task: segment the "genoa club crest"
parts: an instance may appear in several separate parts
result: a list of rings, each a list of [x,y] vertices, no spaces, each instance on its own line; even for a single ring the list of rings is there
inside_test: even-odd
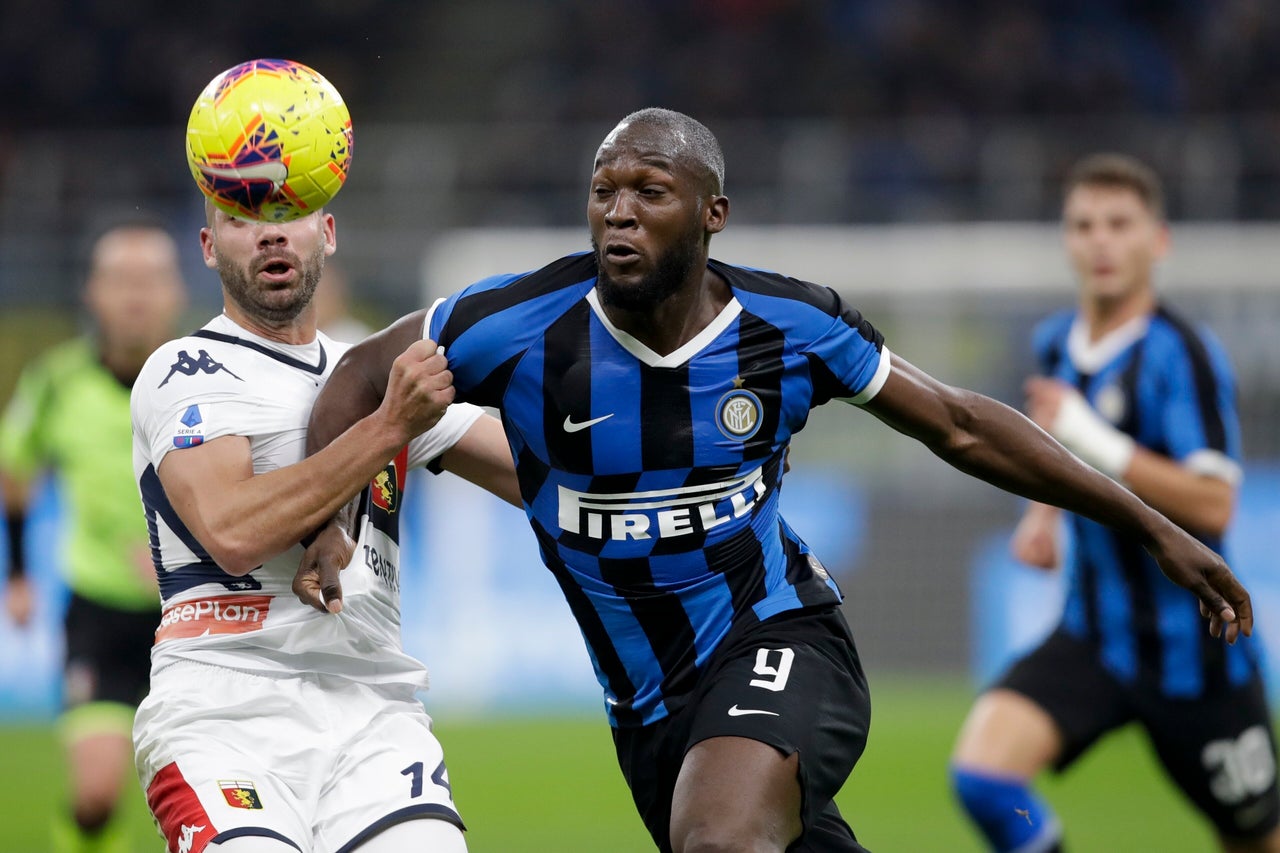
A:
[[[218,782],[227,803],[231,806],[237,808],[256,810],[262,810],[263,806],[252,781],[233,780]]]

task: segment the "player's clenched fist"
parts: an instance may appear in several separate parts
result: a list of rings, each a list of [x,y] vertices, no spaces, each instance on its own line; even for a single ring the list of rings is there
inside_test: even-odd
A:
[[[406,441],[428,430],[436,424],[454,398],[453,377],[448,368],[448,361],[434,341],[418,339],[393,361],[389,377],[387,391],[380,408],[387,420],[404,427]]]

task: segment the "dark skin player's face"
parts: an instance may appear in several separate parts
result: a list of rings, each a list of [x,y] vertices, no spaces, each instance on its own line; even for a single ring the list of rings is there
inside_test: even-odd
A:
[[[588,220],[600,270],[601,286],[606,301],[634,311],[654,307],[683,286],[700,281],[706,263],[706,238],[722,229],[727,218],[728,200],[711,192],[705,176],[698,173],[681,154],[680,140],[669,131],[654,127],[621,125],[604,140],[597,154],[588,201]]]

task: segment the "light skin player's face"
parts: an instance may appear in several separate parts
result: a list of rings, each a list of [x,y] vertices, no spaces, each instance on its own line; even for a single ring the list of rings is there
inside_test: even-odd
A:
[[[1151,287],[1154,265],[1167,252],[1169,241],[1167,225],[1144,204],[1137,192],[1123,187],[1080,185],[1071,190],[1064,203],[1064,240],[1068,255],[1086,299],[1114,303],[1147,291]]]
[[[83,294],[86,305],[93,316],[105,350],[112,352],[149,351],[170,336],[178,316],[185,304],[185,287],[181,276],[177,249],[172,239],[163,232],[147,228],[130,228],[111,231],[99,239],[92,252],[90,273],[86,281]]]
[[[209,214],[209,225],[199,232],[205,265],[218,271],[229,302],[257,323],[271,330],[290,326],[309,308],[326,258],[336,250],[336,234],[333,216],[320,211],[293,221],[281,223],[255,221],[231,217],[218,209]]]
[[[646,126],[621,125],[608,136],[598,150],[588,198],[587,215],[600,273],[599,284],[605,301],[634,311],[653,307],[684,284],[701,276],[701,267],[705,265],[705,238],[722,229],[727,215],[727,199],[706,192],[701,180],[683,159],[670,132]]]

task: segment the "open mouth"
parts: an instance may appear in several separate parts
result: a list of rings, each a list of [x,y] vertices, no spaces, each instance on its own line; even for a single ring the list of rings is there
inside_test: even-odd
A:
[[[623,244],[610,244],[605,247],[605,255],[608,260],[617,263],[624,263],[633,261],[640,258],[639,252],[629,245]]]
[[[269,281],[276,282],[284,282],[291,279],[294,271],[293,265],[287,261],[282,259],[275,259],[262,264],[259,268],[259,273],[261,277]]]

